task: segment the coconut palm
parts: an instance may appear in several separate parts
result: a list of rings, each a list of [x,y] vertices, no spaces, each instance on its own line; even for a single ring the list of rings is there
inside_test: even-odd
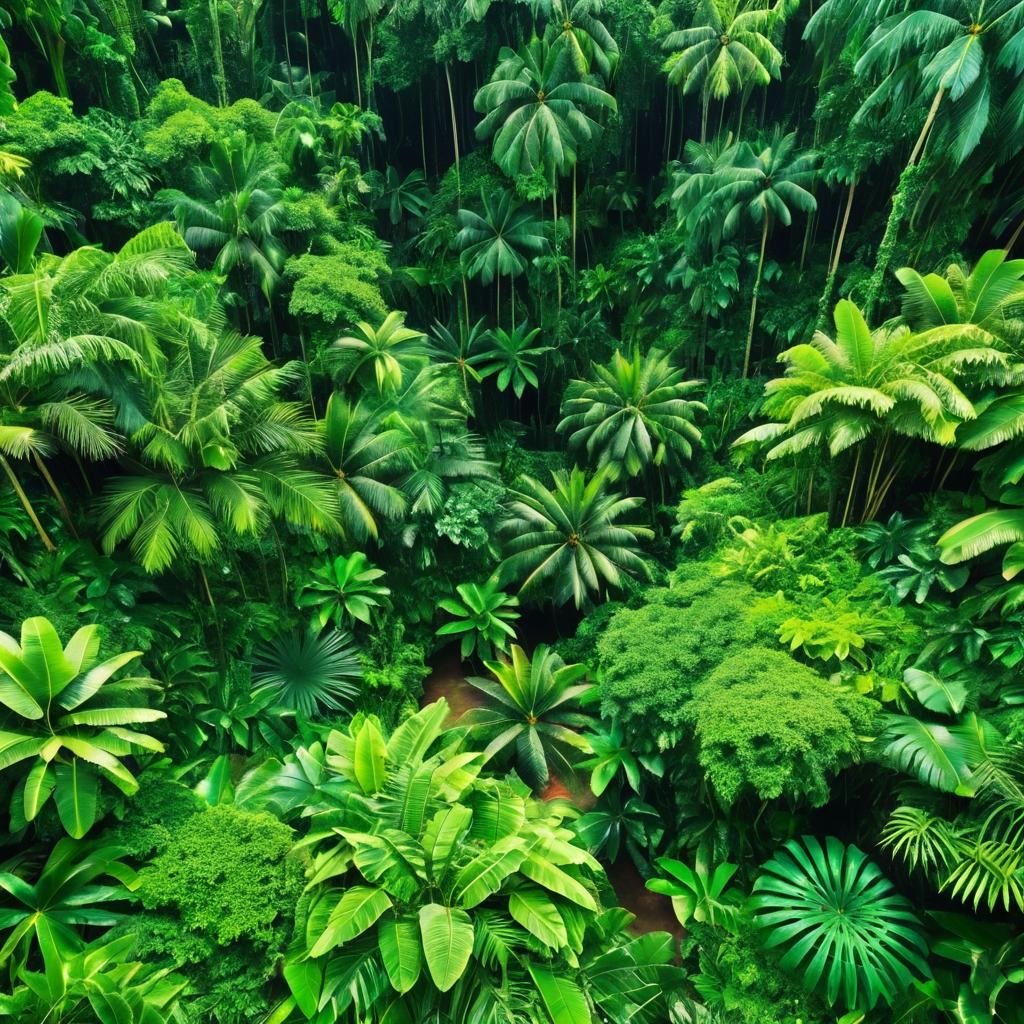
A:
[[[247,284],[255,283],[269,302],[280,278],[285,251],[275,234],[282,212],[278,165],[270,151],[245,138],[235,137],[213,143],[210,152],[210,163],[201,167],[194,173],[189,192],[178,189],[163,189],[155,197],[170,209],[188,244],[197,250],[215,250],[213,270]]]
[[[578,73],[582,76],[587,74],[593,66],[606,81],[610,81],[614,74],[619,58],[619,46],[600,18],[603,5],[601,0],[549,0],[545,13],[552,19],[545,32],[545,39],[555,48],[564,47],[569,51]]]
[[[466,681],[489,697],[488,707],[469,711],[461,720],[461,724],[493,736],[483,755],[488,760],[514,744],[518,773],[535,791],[543,789],[549,781],[551,764],[563,772],[572,770],[571,752],[590,752],[589,743],[579,731],[593,725],[593,718],[579,710],[580,701],[595,692],[594,684],[580,681],[586,678],[589,669],[583,664],[566,665],[560,657],[545,644],[538,645],[531,659],[519,644],[513,644],[509,661],[486,661],[484,665],[494,678],[469,677]]]
[[[874,518],[899,471],[908,449],[907,439],[917,438],[944,445],[953,444],[959,423],[975,418],[975,409],[958,383],[966,376],[975,377],[978,367],[1004,368],[1008,361],[998,349],[964,340],[958,327],[934,329],[916,335],[904,326],[870,331],[861,311],[850,300],[841,300],[835,307],[835,339],[817,331],[810,343],[798,345],[782,353],[778,359],[787,366],[784,377],[768,382],[763,410],[776,421],[745,432],[734,445],[769,442],[768,460],[793,455],[821,445],[833,458],[852,448],[855,453],[843,521],[847,522],[865,448],[873,448],[864,498],[864,520]]]
[[[797,150],[796,132],[784,135],[777,131],[759,151],[755,152],[744,146],[735,166],[721,170],[718,175],[719,185],[703,201],[710,204],[723,200],[729,207],[723,223],[724,235],[734,235],[744,220],[749,220],[761,228],[760,251],[752,295],[750,315],[744,353],[743,376],[748,376],[754,327],[768,235],[772,227],[777,224],[787,227],[791,224],[794,210],[810,213],[816,209],[816,200],[809,190],[815,179],[816,153]]]
[[[379,520],[399,520],[408,506],[407,498],[394,481],[411,463],[413,455],[413,438],[404,431],[383,426],[381,417],[364,405],[348,403],[338,392],[329,397],[324,418],[318,425],[340,510],[341,523],[347,537],[357,544],[379,536]]]
[[[580,81],[571,48],[535,38],[517,51],[502,47],[497,66],[489,82],[477,91],[474,104],[476,110],[485,115],[475,132],[479,140],[493,137],[493,155],[496,163],[510,176],[540,172],[549,180],[571,168],[575,162],[580,145],[591,140],[600,128],[595,117],[603,110],[615,111],[615,99],[595,85]]]
[[[669,355],[655,349],[642,356],[637,348],[630,359],[616,351],[608,365],[593,364],[593,377],[587,380],[574,379],[568,385],[562,405],[562,419],[558,426],[559,432],[569,432],[569,448],[583,448],[590,463],[600,468],[610,466],[634,477],[651,466],[666,467],[671,477],[677,476],[700,440],[700,431],[694,422],[698,413],[707,410],[703,404],[688,397],[702,382],[686,379],[685,371],[672,367]]]
[[[544,251],[548,244],[540,224],[530,211],[516,204],[510,191],[502,191],[495,200],[481,190],[482,215],[467,209],[459,209],[457,219],[460,229],[455,239],[456,248],[461,252],[462,266],[469,277],[478,277],[485,287],[497,279],[497,319],[500,324],[501,277],[506,276],[513,279],[527,270],[531,257]]]
[[[584,471],[576,467],[570,472],[553,472],[553,490],[531,477],[525,477],[501,529],[506,538],[506,557],[499,568],[500,579],[520,582],[519,594],[548,594],[557,605],[572,599],[578,609],[606,590],[621,587],[629,576],[649,577],[649,570],[638,549],[638,541],[655,536],[649,528],[619,521],[644,503],[640,497],[625,497],[609,490],[609,470],[603,469],[588,477]]]
[[[690,28],[670,33],[661,44],[673,53],[666,63],[669,82],[679,87],[684,96],[700,89],[702,96],[701,142],[705,139],[709,98],[724,100],[755,85],[765,86],[780,76],[782,55],[770,38],[780,20],[779,4],[769,4],[762,0],[702,0]]]
[[[358,323],[350,336],[342,337],[335,342],[336,348],[343,351],[355,353],[356,357],[349,368],[348,380],[352,380],[359,373],[372,370],[378,392],[393,391],[400,387],[404,368],[425,356],[428,351],[425,335],[421,332],[404,326],[404,313],[392,310],[385,318],[382,324],[376,328],[365,322]]]
[[[339,501],[329,479],[301,468],[300,459],[318,448],[319,436],[299,404],[282,400],[279,392],[303,378],[299,363],[274,367],[262,353],[260,339],[221,329],[196,330],[186,337],[169,362],[163,379],[149,385],[149,410],[143,425],[129,436],[128,447],[134,464],[142,467],[142,472],[112,479],[100,503],[104,549],[109,553],[120,543],[128,541],[133,556],[148,572],[160,572],[182,559],[201,565],[222,549],[224,536],[261,536],[273,516],[300,528],[336,535],[341,534]]]

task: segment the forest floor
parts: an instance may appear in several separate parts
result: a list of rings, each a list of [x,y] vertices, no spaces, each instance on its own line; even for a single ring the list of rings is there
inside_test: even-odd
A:
[[[628,855],[623,854],[607,871],[609,880],[617,895],[620,905],[637,916],[630,929],[638,934],[654,931],[668,931],[678,938],[684,933],[676,918],[669,898],[645,889],[644,881]],[[422,705],[432,703],[443,697],[451,709],[449,724],[455,724],[465,712],[482,704],[482,694],[468,683],[456,645],[450,645],[437,653],[431,661],[432,671],[426,681]],[[566,779],[554,777],[540,795],[544,800],[565,799],[584,812],[592,808],[595,799],[585,779],[575,775]]]

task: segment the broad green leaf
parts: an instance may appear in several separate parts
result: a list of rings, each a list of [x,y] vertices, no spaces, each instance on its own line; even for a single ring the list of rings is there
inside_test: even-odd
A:
[[[25,821],[33,821],[52,793],[56,785],[57,777],[53,765],[41,760],[30,770],[26,778],[23,798]]]
[[[491,849],[483,851],[461,869],[455,880],[452,898],[466,909],[472,909],[500,889],[504,880],[519,869],[526,855],[525,844],[518,838],[510,837]]]
[[[527,857],[520,868],[520,872],[545,888],[588,910],[597,912],[597,905],[591,893],[579,882],[564,871],[533,853]]]
[[[363,933],[375,923],[385,911],[392,906],[392,900],[383,890],[364,886],[354,886],[346,891],[330,914],[324,931],[310,950],[311,957],[317,957]]]
[[[919,669],[911,668],[904,671],[904,681],[924,707],[940,714],[959,714],[963,708],[967,698],[967,690],[963,683],[955,679],[944,679],[932,673]]]
[[[57,764],[55,768],[56,778],[56,804],[61,822],[67,832],[74,838],[82,838],[89,830],[95,822],[98,784],[96,775],[92,768],[76,758],[69,764]]]
[[[544,944],[557,949],[565,946],[568,940],[568,935],[565,924],[554,903],[543,890],[532,888],[523,888],[512,893],[509,898],[509,912],[514,919]]]
[[[422,960],[419,927],[414,919],[390,917],[381,922],[378,934],[378,941],[382,959],[393,988],[401,994],[408,992],[418,981],[422,968]]]
[[[546,1010],[553,1024],[590,1024],[592,1018],[584,995],[577,984],[562,974],[558,974],[538,964],[528,962],[527,968],[536,986]]]
[[[419,923],[424,953],[430,975],[436,987],[442,992],[448,991],[463,975],[472,953],[474,941],[474,931],[471,919],[465,911],[436,904],[428,904],[419,910]]]

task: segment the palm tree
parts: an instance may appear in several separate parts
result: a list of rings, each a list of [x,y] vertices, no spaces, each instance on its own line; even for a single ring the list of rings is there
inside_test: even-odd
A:
[[[213,266],[215,272],[246,282],[255,282],[269,303],[280,278],[285,252],[275,233],[282,211],[277,161],[268,150],[245,138],[236,137],[212,144],[209,165],[201,166],[193,177],[190,194],[178,189],[161,189],[156,198],[171,209],[187,243],[197,250],[216,250]]]
[[[477,90],[474,108],[485,115],[476,130],[477,139],[493,138],[493,155],[496,163],[511,177],[540,171],[551,181],[574,164],[581,144],[591,140],[600,127],[594,117],[602,110],[615,111],[615,100],[599,87],[579,80],[570,48],[535,38],[517,51],[502,47],[497,66],[489,83]]]
[[[366,52],[368,68],[372,61],[372,22],[383,6],[383,0],[331,0],[329,7],[334,20],[342,26],[352,43],[358,107],[363,107],[359,39],[360,26],[365,22],[370,22],[371,28],[366,41]]]
[[[510,661],[485,661],[484,666],[494,678],[469,677],[466,681],[489,697],[487,708],[470,710],[459,722],[474,731],[482,731],[494,736],[483,753],[487,761],[515,743],[517,768],[524,781],[536,791],[543,789],[550,779],[549,765],[555,764],[563,773],[572,771],[572,762],[565,751],[589,752],[589,742],[577,731],[592,726],[593,717],[578,711],[579,701],[594,692],[594,684],[580,681],[586,677],[589,669],[583,664],[566,665],[560,657],[544,643],[535,649],[531,660],[519,644],[512,644]]]
[[[530,256],[543,252],[547,244],[541,225],[528,209],[520,208],[509,191],[502,191],[494,201],[482,189],[483,216],[467,209],[459,209],[457,219],[460,229],[454,241],[460,251],[464,272],[472,277],[478,277],[485,287],[497,279],[497,299],[496,320],[500,324],[501,277],[506,276],[513,280],[528,269]],[[515,293],[513,285],[513,318],[514,314]]]
[[[910,186],[946,96],[954,108],[940,128],[940,136],[934,149],[959,167],[977,147],[996,110],[992,97],[1004,96],[1003,109],[1009,113],[1001,133],[1008,137],[1020,135],[1020,108],[1024,100],[1024,82],[1020,75],[1020,31],[1024,10],[1023,0],[971,0],[970,4],[948,0],[929,0],[928,4],[910,3],[882,21],[870,36],[865,50],[854,67],[857,74],[879,82],[855,116],[872,119],[878,111],[902,113],[919,106],[928,95],[932,100],[898,184],[868,290],[866,309],[870,315],[888,270],[900,225],[905,214]]]
[[[651,466],[666,467],[671,477],[676,477],[700,440],[701,432],[694,423],[697,413],[707,411],[703,403],[687,398],[702,382],[685,379],[685,371],[672,367],[668,354],[655,349],[642,356],[637,348],[630,359],[616,351],[608,365],[593,364],[593,377],[588,380],[572,379],[565,393],[558,432],[569,432],[569,448],[584,448],[590,462],[600,468],[610,466],[634,476]]]
[[[404,326],[404,313],[391,311],[378,329],[365,322],[358,323],[353,331],[353,335],[340,338],[335,343],[336,348],[356,353],[356,357],[349,369],[348,377],[350,381],[361,371],[372,369],[378,392],[382,393],[398,389],[402,382],[403,369],[427,355],[428,351],[425,335],[421,332]]]
[[[339,500],[329,478],[302,469],[299,460],[315,451],[320,442],[313,423],[306,419],[299,404],[281,400],[280,391],[302,378],[299,363],[275,367],[263,356],[260,339],[220,329],[192,331],[170,359],[162,381],[149,383],[146,422],[128,438],[132,463],[143,467],[141,473],[113,478],[100,505],[106,552],[129,540],[132,554],[148,572],[161,572],[182,559],[197,563],[205,584],[203,565],[222,548],[224,536],[261,536],[274,516],[300,528],[338,536],[341,532]]]
[[[497,374],[496,383],[499,391],[505,392],[510,386],[517,399],[521,399],[527,385],[540,388],[535,366],[542,356],[553,350],[553,346],[535,344],[540,328],[526,329],[528,324],[524,321],[509,331],[499,327],[487,334],[484,348],[468,361],[478,367],[481,379]]]
[[[842,523],[848,522],[865,447],[870,443],[872,452],[864,498],[862,521],[875,518],[907,455],[908,442],[892,452],[894,438],[917,438],[943,445],[953,444],[958,424],[975,418],[975,409],[957,382],[969,374],[975,378],[979,367],[1005,368],[1008,360],[1000,350],[966,341],[957,325],[916,334],[904,327],[869,330],[861,311],[850,300],[841,300],[835,307],[835,340],[818,331],[809,344],[796,345],[778,357],[787,366],[785,376],[767,383],[763,411],[776,421],[751,429],[735,441],[736,446],[769,441],[768,460],[823,446],[833,458],[852,448],[855,453]]]
[[[749,150],[738,158],[738,166],[721,170],[718,176],[721,183],[704,201],[712,204],[719,197],[731,205],[723,224],[725,235],[735,234],[743,220],[748,218],[762,228],[759,257],[752,295],[750,315],[743,362],[743,376],[748,377],[754,327],[768,235],[775,222],[787,227],[791,224],[793,209],[808,213],[816,209],[816,200],[809,190],[815,178],[816,153],[796,150],[797,140],[795,132],[783,136],[778,130],[758,154]]]
[[[782,54],[772,41],[771,36],[780,18],[779,4],[766,5],[762,0],[702,0],[690,28],[670,33],[664,40],[663,47],[674,52],[666,65],[669,82],[679,87],[685,96],[700,88],[702,97],[701,142],[706,138],[708,105],[711,97],[723,101],[737,92],[744,92],[754,85],[765,86],[780,76]]]
[[[189,268],[191,253],[169,224],[159,224],[137,235],[114,254],[85,246],[63,257],[43,254],[0,282],[5,299],[0,314],[7,331],[0,345],[0,393],[4,402],[0,417],[0,465],[48,551],[55,549],[9,459],[31,459],[57,501],[66,522],[72,524],[67,501],[45,462],[48,456],[63,450],[77,459],[101,460],[117,454],[122,448],[115,427],[125,428],[134,418],[134,405],[125,382],[133,375],[146,375],[160,363],[160,344],[177,334],[176,314],[169,316],[162,302],[168,282]]]
[[[606,82],[612,80],[619,58],[619,46],[600,18],[603,5],[602,0],[551,0],[548,4],[551,20],[545,32],[545,39],[554,47],[565,47],[570,53],[579,76],[587,75],[593,65]]]
[[[643,499],[609,492],[609,470],[600,470],[589,477],[580,468],[553,472],[553,491],[531,477],[523,477],[523,489],[517,492],[501,529],[506,538],[506,557],[499,568],[500,579],[520,581],[520,594],[532,594],[546,590],[558,605],[572,599],[578,609],[608,588],[620,588],[629,576],[649,577],[649,568],[638,552],[638,541],[653,538],[653,531],[643,526],[621,523],[622,517],[643,504]]]
[[[325,456],[330,466],[340,511],[341,523],[347,537],[354,543],[363,543],[368,538],[378,539],[380,519],[396,521],[405,513],[408,503],[406,496],[393,481],[410,466],[413,455],[413,438],[403,430],[383,427],[381,417],[360,404],[348,403],[339,393],[333,393],[328,400],[324,418],[319,424]]]
[[[430,343],[430,357],[433,365],[445,364],[451,366],[461,379],[464,397],[469,403],[469,389],[468,380],[471,376],[478,384],[482,378],[470,363],[487,332],[484,328],[485,318],[481,318],[467,330],[463,331],[461,321],[456,329],[457,334],[440,322],[435,322]]]

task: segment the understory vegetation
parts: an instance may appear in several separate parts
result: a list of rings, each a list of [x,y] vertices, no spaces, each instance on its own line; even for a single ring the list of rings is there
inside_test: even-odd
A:
[[[0,0],[0,1022],[36,1024],[1024,1024],[1024,0],[47,0]]]

